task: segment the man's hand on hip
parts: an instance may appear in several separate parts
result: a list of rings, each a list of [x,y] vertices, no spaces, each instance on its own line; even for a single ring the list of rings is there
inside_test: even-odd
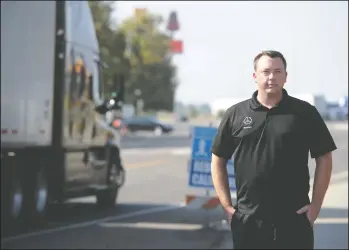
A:
[[[229,206],[227,207],[225,207],[223,208],[227,216],[229,224],[231,223],[232,219],[233,216],[236,211],[234,208],[235,207]]]
[[[306,213],[306,215],[311,225],[313,226],[314,223],[317,218],[320,211],[319,207],[318,209],[314,204],[310,204],[303,207],[297,211],[297,214],[302,214]]]

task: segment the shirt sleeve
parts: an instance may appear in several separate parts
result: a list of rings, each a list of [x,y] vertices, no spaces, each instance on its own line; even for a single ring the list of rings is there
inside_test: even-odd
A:
[[[234,153],[236,146],[233,139],[232,132],[233,130],[232,125],[233,113],[231,109],[228,109],[225,113],[222,119],[218,128],[217,133],[213,141],[211,149],[211,152],[215,155],[219,157],[223,158],[227,160],[231,159],[233,153]]]
[[[309,141],[309,145],[310,153],[312,158],[316,158],[324,155],[329,152],[336,150],[337,148],[332,136],[326,124],[316,108],[313,106],[311,106],[311,111],[309,115],[309,120],[307,132]]]

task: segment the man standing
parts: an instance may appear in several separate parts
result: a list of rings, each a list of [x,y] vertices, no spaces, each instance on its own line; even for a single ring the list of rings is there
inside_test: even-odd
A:
[[[234,247],[236,249],[264,249],[269,248],[314,249],[313,224],[319,214],[330,180],[332,168],[332,151],[337,149],[333,139],[322,118],[315,107],[305,102],[288,95],[287,91],[283,88],[287,78],[287,66],[285,58],[279,51],[264,51],[255,57],[253,78],[257,84],[257,90],[251,98],[230,107],[225,113],[212,146],[212,159],[211,168],[213,183],[217,194],[230,222]],[[237,204],[233,208],[228,182],[226,164],[234,153],[235,176],[237,192]],[[308,195],[310,187],[309,183],[308,152],[316,161],[316,169],[311,202]]]

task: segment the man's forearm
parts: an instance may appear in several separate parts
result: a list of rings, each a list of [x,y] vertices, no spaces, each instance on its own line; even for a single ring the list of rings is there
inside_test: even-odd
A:
[[[330,182],[332,170],[332,154],[330,153],[323,156],[316,160],[316,167],[314,180],[313,189],[312,200],[312,204],[313,204],[320,210],[326,193]]]
[[[227,163],[225,160],[213,155],[212,157],[211,170],[212,179],[214,187],[221,204],[224,208],[231,207],[232,205],[230,190],[229,186],[227,169],[226,165]]]

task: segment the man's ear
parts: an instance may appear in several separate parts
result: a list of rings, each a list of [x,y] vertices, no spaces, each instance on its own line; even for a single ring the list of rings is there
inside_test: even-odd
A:
[[[253,72],[253,78],[256,82],[256,77],[257,77],[255,72]]]

